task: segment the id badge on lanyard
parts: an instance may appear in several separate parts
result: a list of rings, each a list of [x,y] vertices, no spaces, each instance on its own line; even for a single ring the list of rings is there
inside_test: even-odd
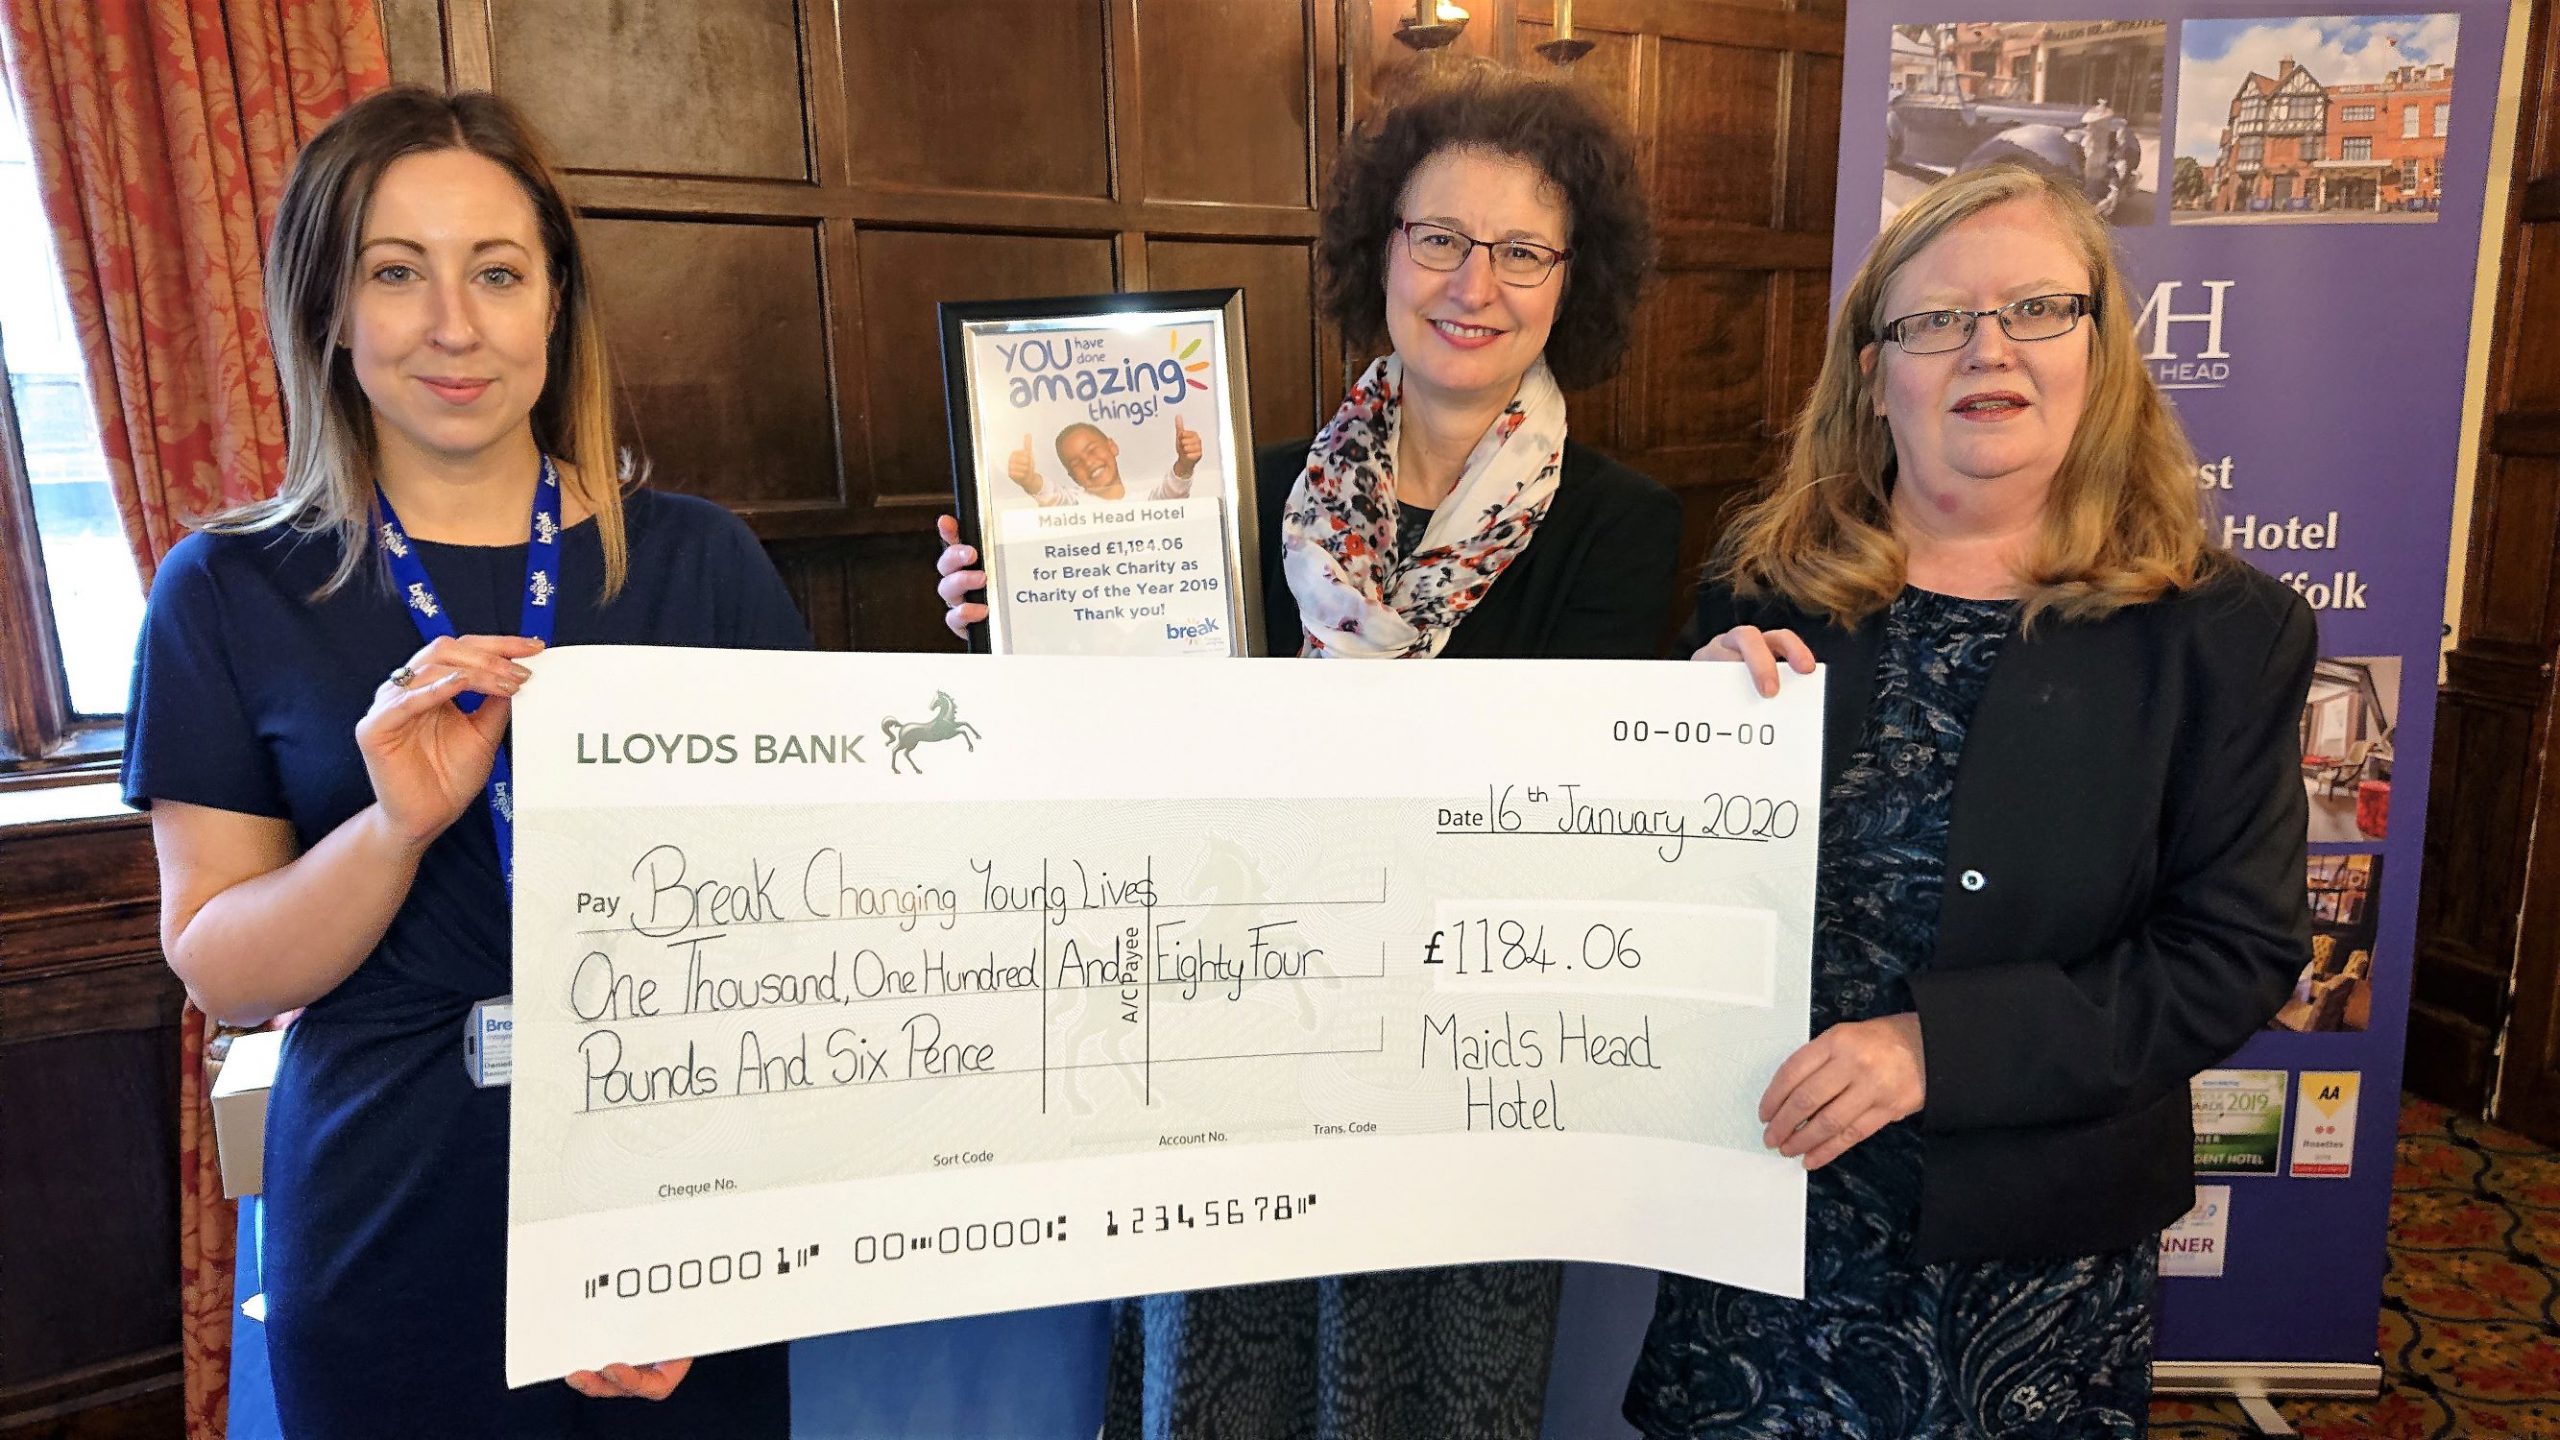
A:
[[[540,462],[529,527],[527,566],[519,634],[549,644],[555,628],[560,519],[560,490],[555,465],[547,455]],[[378,536],[410,618],[425,643],[459,634],[386,495],[377,490]],[[504,1050],[493,1056],[485,1043],[492,1019],[498,1022],[493,1033],[504,1034],[511,1009],[503,996],[474,1007],[466,1033],[465,1062],[475,1085],[505,1085],[510,1068]],[[512,900],[513,829],[510,746],[501,738],[486,788],[501,870]],[[456,696],[454,703],[467,714],[476,711],[486,698],[474,692]]]
[[[557,561],[559,546],[559,486],[554,463],[546,455],[541,462],[531,515],[520,635],[548,644],[554,632]],[[458,633],[387,497],[377,490],[378,534],[411,621],[427,644]],[[501,869],[512,893],[512,817],[510,749],[502,738],[487,786]],[[457,696],[454,702],[465,714],[476,711],[486,697],[472,693]]]

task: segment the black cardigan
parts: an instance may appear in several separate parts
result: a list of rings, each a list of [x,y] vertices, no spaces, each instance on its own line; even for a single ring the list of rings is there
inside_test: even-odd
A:
[[[1440,654],[1447,658],[1650,658],[1656,655],[1674,589],[1682,515],[1678,500],[1661,485],[1601,454],[1567,440],[1557,493],[1530,542],[1453,631]],[[1256,457],[1266,654],[1295,655],[1303,641],[1301,619],[1281,562],[1281,511],[1308,457],[1310,441],[1301,440],[1260,448]]]
[[[1969,726],[1952,801],[1935,957],[1911,979],[1925,1050],[1924,1165],[1916,1259],[2040,1258],[2093,1253],[2142,1241],[2193,1205],[2190,1077],[2222,1060],[2274,1015],[2308,955],[2305,794],[2299,776],[2298,719],[2317,654],[2316,624],[2300,596],[2238,564],[2195,588],[2085,624],[2046,618],[2004,644]],[[1880,621],[1844,630],[1768,596],[1742,599],[1711,583],[1700,593],[1696,632],[1709,638],[1738,623],[1795,630],[1828,667],[1824,765],[1826,795],[1856,743],[1872,700]]]

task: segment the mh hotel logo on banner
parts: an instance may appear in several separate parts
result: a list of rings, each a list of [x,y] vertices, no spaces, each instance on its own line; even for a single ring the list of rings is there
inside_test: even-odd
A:
[[[2142,306],[2133,327],[2156,384],[2165,392],[2222,389],[2231,377],[2230,352],[2225,345],[2225,325],[2229,298],[2237,283],[2226,279],[2195,282],[2165,281],[2155,286]]]

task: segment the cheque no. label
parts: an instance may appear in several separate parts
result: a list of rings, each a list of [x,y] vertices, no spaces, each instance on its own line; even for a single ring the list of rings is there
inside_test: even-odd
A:
[[[1149,1292],[1388,1268],[1534,1258],[1613,1261],[1800,1295],[1805,1184],[1800,1166],[1761,1148],[1755,1102],[1781,1059],[1806,1039],[1821,740],[1821,675],[1759,698],[1737,664],[1556,661],[1372,665],[567,648],[539,657],[513,717],[517,849],[507,1368],[519,1385],[616,1359],[698,1353],[858,1327]]]

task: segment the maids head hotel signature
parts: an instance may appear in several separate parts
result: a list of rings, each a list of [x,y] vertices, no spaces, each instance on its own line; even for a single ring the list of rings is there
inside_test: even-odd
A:
[[[745,762],[761,765],[855,765],[872,763],[861,747],[874,737],[865,733],[707,734],[692,732],[599,732],[579,732],[575,737],[575,763],[582,765],[734,765]],[[922,773],[915,752],[920,746],[958,738],[972,754],[981,733],[958,716],[956,704],[947,693],[937,693],[926,719],[911,721],[885,716],[880,729],[888,752],[892,772]]]

